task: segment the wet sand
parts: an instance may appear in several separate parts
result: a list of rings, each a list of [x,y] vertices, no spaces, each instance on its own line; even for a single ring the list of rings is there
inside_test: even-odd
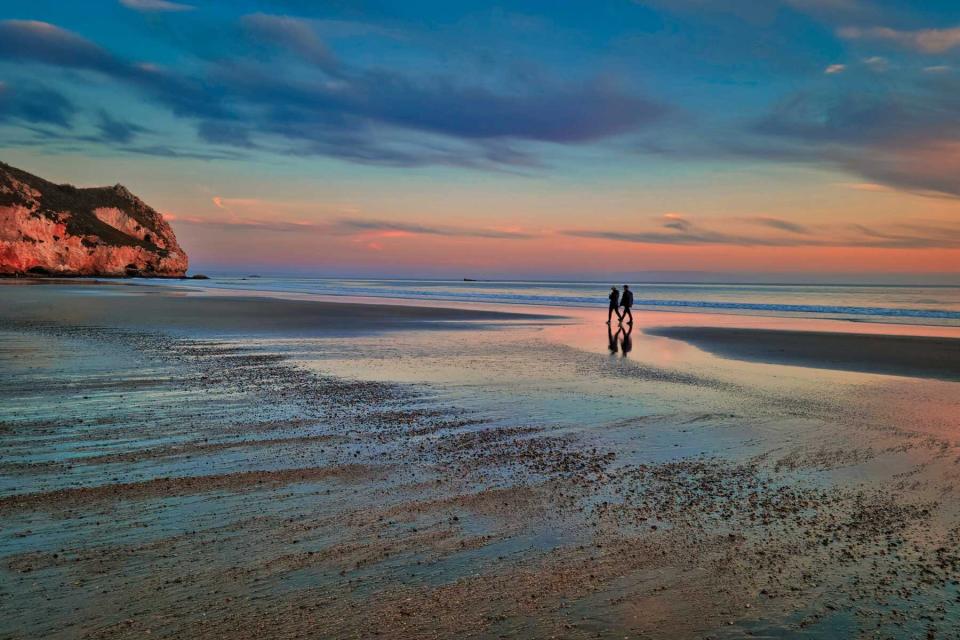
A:
[[[173,288],[82,294],[73,289],[19,287],[0,312],[0,562],[0,638],[742,638],[955,637],[960,628],[960,499],[960,440],[957,383],[763,365],[713,358],[674,340],[636,332],[630,357],[606,352],[606,328],[568,319],[538,320],[457,310],[452,324],[434,322],[437,313],[318,303],[262,331],[262,317],[302,306],[241,299],[230,302],[254,316],[203,320],[224,299],[182,296]],[[397,317],[426,316],[401,325],[375,319],[384,311]],[[355,312],[370,319],[349,324]]]
[[[960,339],[904,335],[887,335],[718,327],[688,327],[679,326],[647,329],[645,333],[686,341],[712,353],[732,358],[819,368],[960,380]]]
[[[139,285],[134,283],[39,281],[29,284],[19,281],[0,281],[0,294],[17,302],[16,314],[0,314],[19,321],[55,321],[80,325],[131,327],[140,330],[264,333],[350,333],[393,330],[433,325],[450,327],[459,322],[532,321],[547,319],[543,314],[524,313],[520,308],[515,313],[446,307],[408,306],[348,302],[309,301],[238,295],[220,295],[200,296],[175,286]],[[51,294],[58,297],[60,305],[54,309],[50,307]]]

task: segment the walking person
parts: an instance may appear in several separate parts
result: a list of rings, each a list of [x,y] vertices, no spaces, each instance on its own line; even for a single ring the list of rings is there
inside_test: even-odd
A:
[[[614,313],[618,316],[618,321],[622,321],[622,317],[619,311],[620,301],[620,294],[618,289],[615,286],[611,287],[611,292],[608,297],[610,302],[609,305],[607,325],[611,324],[611,320]]]
[[[623,285],[623,293],[620,299],[620,303],[623,308],[623,313],[618,314],[622,323],[624,316],[630,317],[628,322],[631,326],[633,323],[633,319],[631,309],[634,302],[633,294],[628,285]]]

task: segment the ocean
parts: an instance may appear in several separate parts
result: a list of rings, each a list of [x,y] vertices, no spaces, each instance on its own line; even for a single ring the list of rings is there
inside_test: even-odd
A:
[[[869,285],[715,284],[632,283],[636,309],[798,317],[817,317],[855,321],[960,326],[960,286]],[[184,286],[206,290],[252,291],[312,295],[402,299],[566,307],[606,307],[609,283],[524,281],[459,281],[449,280],[218,276],[207,280],[186,280]]]

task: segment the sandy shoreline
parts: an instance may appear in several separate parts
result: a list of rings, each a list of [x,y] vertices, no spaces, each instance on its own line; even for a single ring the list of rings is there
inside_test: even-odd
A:
[[[0,314],[0,538],[0,638],[397,638],[629,638],[856,637],[949,637],[960,627],[955,578],[960,569],[958,503],[953,487],[959,451],[955,382],[865,380],[852,373],[812,387],[784,367],[770,385],[740,375],[741,362],[719,359],[686,365],[686,344],[636,333],[630,357],[606,352],[606,328],[566,321],[551,327],[599,341],[595,352],[551,341],[540,320],[453,310],[183,296],[163,291],[88,295],[48,286],[23,288]],[[404,377],[411,370],[424,378],[442,370],[433,384]],[[360,367],[357,378],[338,373],[347,365]]]
[[[347,301],[295,300],[237,295],[188,295],[174,285],[147,285],[86,282],[78,287],[70,283],[38,281],[34,283],[0,283],[0,295],[9,303],[0,308],[0,316],[19,321],[66,321],[74,324],[100,326],[124,326],[140,330],[198,331],[236,333],[348,333],[436,327],[451,328],[460,323],[476,323],[506,321],[537,321],[557,318],[534,313],[465,309],[440,306],[373,304]],[[50,308],[51,293],[60,296],[61,306]],[[98,290],[107,295],[85,295]]]
[[[807,367],[960,380],[960,339],[902,335],[888,335],[716,327],[662,327],[645,330],[647,334],[683,340],[707,351],[724,357]]]

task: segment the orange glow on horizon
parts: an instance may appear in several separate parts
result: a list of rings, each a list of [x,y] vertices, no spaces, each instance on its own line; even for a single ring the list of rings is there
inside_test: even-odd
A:
[[[714,245],[671,246],[549,234],[528,239],[449,237],[400,231],[361,232],[352,237],[326,236],[321,232],[296,234],[253,229],[231,232],[229,242],[218,241],[213,237],[225,235],[218,230],[201,227],[177,229],[187,251],[207,262],[240,267],[247,263],[304,268],[356,267],[379,268],[390,274],[399,267],[410,271],[448,269],[454,276],[466,271],[480,273],[581,273],[586,274],[640,271],[672,271],[856,273],[956,273],[960,264],[960,248],[939,249],[919,248],[904,249],[852,247],[769,247]]]

